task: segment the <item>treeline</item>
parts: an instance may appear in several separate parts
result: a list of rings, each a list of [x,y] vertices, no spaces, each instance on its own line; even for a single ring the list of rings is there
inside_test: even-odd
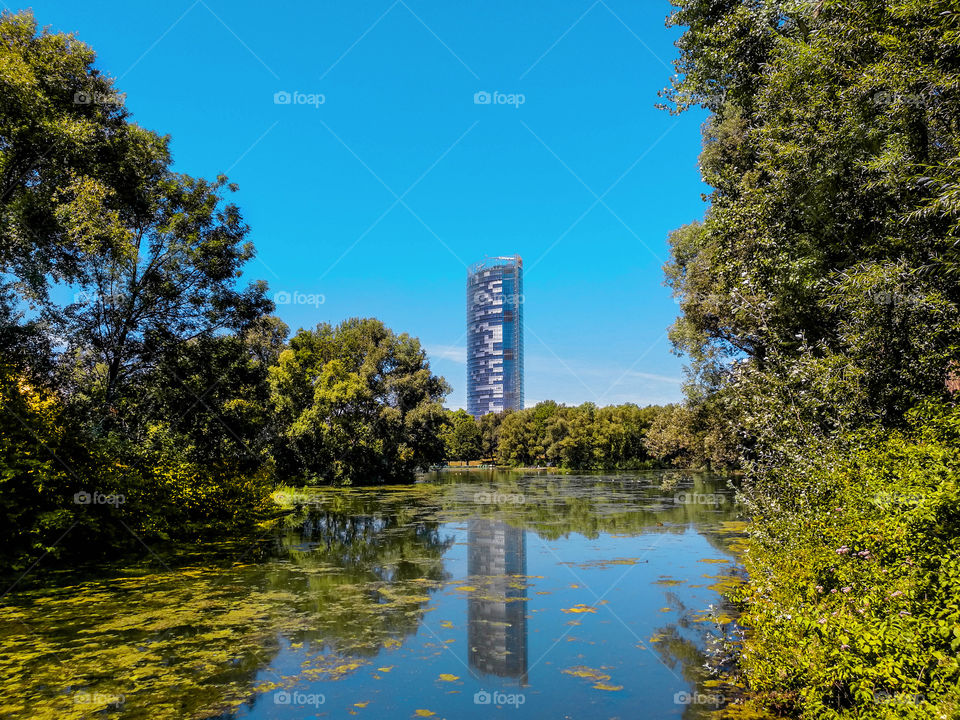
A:
[[[673,408],[656,406],[640,407],[633,404],[599,407],[590,402],[577,406],[567,406],[551,401],[544,401],[531,408],[497,414],[491,413],[475,419],[463,410],[449,411],[443,432],[447,459],[457,461],[487,459],[505,466],[551,466],[577,471],[642,469],[656,466],[665,461],[681,459],[679,454],[654,455],[648,447],[648,433],[658,417]]]
[[[237,188],[222,176],[210,181],[173,171],[168,138],[134,124],[113,81],[95,67],[95,52],[72,36],[38,29],[30,12],[0,15],[0,336],[0,570],[23,568],[41,557],[94,556],[167,539],[189,539],[252,526],[277,511],[270,497],[276,477],[286,482],[381,482],[405,479],[443,458],[442,401],[448,390],[443,379],[433,375],[417,339],[394,333],[378,321],[355,319],[301,331],[288,341],[288,328],[275,316],[265,282],[239,283],[254,252],[239,208],[227,199]]]
[[[733,696],[747,690],[747,702],[727,710],[730,718],[756,714],[816,718],[958,717],[960,708],[960,413],[949,387],[955,387],[960,351],[960,16],[954,0],[819,0],[814,2],[675,0],[671,24],[682,28],[674,85],[665,93],[674,113],[699,105],[709,111],[700,163],[704,179],[712,188],[705,218],[673,232],[666,274],[683,310],[670,335],[677,349],[689,357],[696,380],[685,403],[658,430],[661,447],[747,470],[743,496],[752,517],[751,538],[744,559],[750,580],[740,593],[746,634]]]

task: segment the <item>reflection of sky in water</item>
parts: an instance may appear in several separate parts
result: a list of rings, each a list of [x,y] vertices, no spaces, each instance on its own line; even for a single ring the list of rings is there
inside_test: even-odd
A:
[[[724,557],[693,522],[682,528],[649,526],[638,535],[601,533],[592,539],[574,532],[550,541],[491,516],[442,524],[439,535],[455,539],[443,557],[444,570],[452,581],[432,593],[416,632],[406,637],[400,647],[383,649],[364,666],[336,681],[302,682],[290,691],[325,695],[325,703],[318,707],[277,705],[270,691],[237,715],[246,718],[347,717],[350,709],[359,717],[408,718],[421,708],[440,718],[483,718],[517,713],[539,718],[649,718],[680,717],[691,708],[674,702],[674,694],[692,687],[684,675],[684,662],[658,650],[650,638],[672,626],[674,634],[700,648],[707,625],[689,622],[692,615],[719,601],[704,575],[715,575],[727,566],[702,563],[700,559]],[[280,651],[256,679],[260,682],[297,674],[309,645],[296,649],[284,640]],[[522,708],[474,704],[476,692],[524,693]],[[563,673],[570,669],[595,671],[603,684],[620,690],[595,689],[598,679]],[[592,606],[596,612],[563,612],[579,606]],[[455,681],[439,680],[440,674],[459,676]]]

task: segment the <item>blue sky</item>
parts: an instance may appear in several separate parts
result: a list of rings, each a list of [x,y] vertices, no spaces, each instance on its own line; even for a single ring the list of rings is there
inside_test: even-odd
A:
[[[678,309],[661,281],[669,230],[703,216],[702,185],[696,165],[703,114],[695,111],[677,118],[655,108],[658,90],[668,84],[678,31],[665,28],[667,0],[447,3],[434,0],[369,0],[263,3],[240,0],[169,0],[163,3],[39,0],[31,4],[40,24],[75,33],[98,52],[98,66],[116,79],[136,122],[170,136],[177,170],[209,178],[224,171],[241,189],[232,197],[241,207],[259,254],[247,274],[301,301],[277,308],[292,329],[357,316],[378,316],[395,330],[420,337],[435,368],[453,387],[448,406],[465,405],[465,267],[487,255],[521,254],[525,263],[526,404],[548,399],[569,403],[659,403],[679,400],[683,361],[671,353],[666,331]],[[474,102],[484,91],[496,99],[488,104]]]

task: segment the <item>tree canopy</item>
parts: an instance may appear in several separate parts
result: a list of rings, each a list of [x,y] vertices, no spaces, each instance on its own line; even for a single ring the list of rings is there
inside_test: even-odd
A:
[[[283,473],[301,477],[320,477],[329,482],[348,483],[412,479],[413,473],[441,460],[445,450],[439,433],[444,419],[442,401],[449,389],[444,380],[432,374],[420,342],[406,334],[396,335],[378,320],[354,318],[335,326],[320,323],[315,330],[302,330],[293,337],[270,374],[273,403],[283,429],[280,442]]]

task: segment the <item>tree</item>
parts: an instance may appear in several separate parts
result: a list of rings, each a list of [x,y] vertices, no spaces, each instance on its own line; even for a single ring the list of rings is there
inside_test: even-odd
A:
[[[482,440],[480,427],[471,415],[461,409],[456,411],[448,411],[446,421],[441,432],[445,445],[447,458],[455,460],[467,461],[480,459],[482,450]]]
[[[271,307],[261,282],[239,290],[238,278],[253,252],[239,209],[225,201],[226,177],[210,182],[172,172],[168,138],[134,125],[112,80],[95,68],[95,52],[72,36],[38,29],[31,13],[0,14],[0,414],[3,509],[12,526],[2,534],[4,555],[26,563],[54,549],[50,544],[70,530],[72,548],[114,551],[137,537],[165,539],[252,525],[270,510],[269,418],[266,367],[274,361],[286,330],[262,317]],[[74,502],[74,494],[95,492],[125,497],[115,508]],[[77,293],[75,302],[65,306],[51,301],[51,288]]]
[[[479,425],[481,436],[481,453],[483,459],[495,458],[497,451],[499,440],[499,430],[503,417],[503,413],[487,413],[479,418]]]
[[[273,404],[283,431],[278,454],[281,474],[339,483],[374,483],[411,479],[415,471],[443,460],[444,452],[440,431],[445,418],[441,403],[449,389],[443,378],[433,375],[419,341],[405,334],[397,335],[377,320],[353,318],[334,327],[322,323],[314,330],[301,330],[293,337],[270,374]]]
[[[111,80],[94,67],[95,52],[71,35],[38,30],[31,12],[4,12],[0,17],[0,243],[0,271],[14,276],[19,294],[41,302],[46,301],[48,281],[71,282],[86,275],[81,258],[124,241],[124,220],[142,206],[144,189],[163,174],[170,160],[166,139],[130,123],[123,99]]]
[[[254,256],[252,245],[243,241],[248,231],[235,205],[223,203],[222,193],[228,182],[222,176],[212,183],[169,172],[149,190],[149,201],[138,214],[131,216],[125,230],[125,242],[83,260],[84,278],[75,303],[67,307],[63,324],[69,347],[67,354],[74,370],[81,372],[82,382],[100,393],[103,403],[110,408],[122,386],[134,382],[170,346],[226,329],[243,331],[274,306],[265,296],[266,284],[258,281],[242,291],[234,287],[245,263]]]
[[[960,139],[956,28],[960,16],[951,2],[824,0],[815,3],[676,0],[672,24],[688,27],[678,44],[677,76],[669,95],[677,112],[698,103],[714,112],[705,126],[701,170],[712,190],[705,219],[674,231],[666,274],[684,312],[670,333],[677,350],[691,356],[697,395],[725,397],[719,422],[743,428],[740,451],[746,461],[776,462],[775,445],[808,432],[822,436],[876,422],[893,428],[921,398],[942,395],[945,377],[960,343],[957,224]]]
[[[695,103],[709,108],[700,163],[704,180],[713,188],[705,217],[672,233],[666,276],[684,311],[670,333],[676,348],[693,360],[687,402],[654,424],[647,445],[660,455],[725,456],[732,445],[748,471],[740,493],[752,522],[745,557],[750,580],[738,594],[748,632],[737,659],[748,694],[742,712],[813,718],[889,717],[892,707],[878,700],[878,692],[911,698],[902,711],[925,717],[956,715],[960,690],[949,630],[957,624],[956,469],[956,403],[946,397],[945,380],[960,355],[960,224],[960,93],[960,13],[954,0],[674,1],[673,25],[685,26],[671,98],[678,112]]]

